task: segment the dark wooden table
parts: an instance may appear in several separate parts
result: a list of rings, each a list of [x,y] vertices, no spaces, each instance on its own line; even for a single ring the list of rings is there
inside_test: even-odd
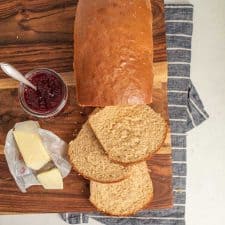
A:
[[[69,87],[69,100],[67,105],[63,112],[55,118],[44,120],[39,120],[41,127],[52,131],[68,142],[76,136],[82,125],[86,120],[91,109],[87,108],[82,108],[77,105],[75,99],[75,89],[73,75],[73,26],[77,1],[73,0],[2,0],[0,3],[0,61],[6,62],[10,63],[24,73],[32,69],[40,67],[46,67],[51,68],[61,73],[66,82]],[[19,105],[17,94],[18,83],[12,79],[8,78],[0,71],[0,213],[27,213],[79,211],[91,211],[95,210],[88,200],[89,192],[89,183],[73,171],[64,181],[64,191],[48,191],[39,186],[30,188],[28,193],[20,193],[8,169],[3,152],[6,134],[13,127],[16,122],[33,119],[24,112]],[[153,107],[165,117],[168,122],[167,103],[167,77],[166,46],[164,16],[163,0],[152,0],[154,19],[154,64],[155,74],[153,100]],[[171,157],[170,136],[168,132],[168,136],[164,145],[160,150],[148,163],[152,172],[151,174],[154,185],[154,199],[149,208],[167,208],[172,206],[172,191],[171,182],[172,178],[171,165]]]

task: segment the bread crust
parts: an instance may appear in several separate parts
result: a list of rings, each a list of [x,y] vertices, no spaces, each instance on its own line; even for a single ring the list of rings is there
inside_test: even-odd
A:
[[[121,105],[148,104],[152,102],[153,70],[153,48],[152,25],[152,15],[150,2],[145,0],[129,0],[128,2],[123,0],[97,0],[93,1],[83,0],[78,3],[76,14],[74,33],[74,57],[77,97],[78,103],[82,106],[96,106]]]

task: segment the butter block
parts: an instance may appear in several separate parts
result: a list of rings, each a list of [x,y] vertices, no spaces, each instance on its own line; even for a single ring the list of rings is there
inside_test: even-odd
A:
[[[27,120],[29,121],[20,122],[15,124],[14,129],[17,131],[32,132],[37,132],[37,129],[40,128],[39,123],[37,121]]]
[[[16,124],[13,133],[15,139],[20,152],[23,158],[26,165],[30,168],[34,170],[38,170],[40,169],[51,160],[50,156],[48,154],[47,150],[46,150],[38,133],[38,130],[39,124],[33,121],[27,121],[20,123]]]
[[[53,169],[38,174],[37,177],[38,180],[42,185],[45,189],[63,189],[63,179],[58,169],[57,168],[53,168]]]

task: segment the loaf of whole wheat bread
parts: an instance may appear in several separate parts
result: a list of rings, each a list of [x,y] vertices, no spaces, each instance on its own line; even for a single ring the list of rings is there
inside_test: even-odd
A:
[[[152,99],[153,67],[153,49],[152,26],[152,15],[150,1],[146,0],[131,0],[127,1],[121,0],[81,0],[78,5],[76,14],[74,38],[74,63],[76,78],[78,103],[83,106],[96,106],[146,104],[151,103]]]

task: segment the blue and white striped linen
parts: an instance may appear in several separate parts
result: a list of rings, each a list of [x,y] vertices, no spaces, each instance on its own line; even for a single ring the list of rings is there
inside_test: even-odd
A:
[[[92,218],[101,222],[104,224],[111,225],[115,224],[122,225],[128,224],[133,225],[147,224],[158,225],[185,225],[185,210],[186,188],[186,132],[203,122],[208,116],[200,99],[199,96],[190,79],[191,47],[193,24],[193,6],[190,4],[166,4],[165,7],[166,31],[167,43],[168,65],[168,103],[171,132],[172,146],[173,170],[173,183],[174,207],[170,209],[158,210],[147,210],[140,212],[134,216],[126,218],[127,217],[114,217],[102,215],[101,213],[66,213],[62,214],[62,218],[67,222],[71,224],[87,223],[89,218]]]

